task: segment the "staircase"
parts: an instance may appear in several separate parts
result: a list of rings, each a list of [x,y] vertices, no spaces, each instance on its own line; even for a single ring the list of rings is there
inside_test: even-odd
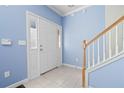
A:
[[[115,62],[120,59],[123,58],[124,58],[124,16],[122,16],[122,17],[118,19],[118,20],[108,27],[103,31],[96,36],[91,40],[87,41],[89,40],[84,40],[83,43],[83,59],[82,76],[82,83],[83,87],[89,87],[88,80],[89,82],[89,73],[93,72],[94,71],[111,63]]]

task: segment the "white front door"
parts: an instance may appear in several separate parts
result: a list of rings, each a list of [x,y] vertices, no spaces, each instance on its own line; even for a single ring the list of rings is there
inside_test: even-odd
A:
[[[47,70],[47,66],[48,62],[47,64],[48,60],[47,54],[48,50],[47,49],[48,45],[47,34],[48,34],[46,30],[45,30],[47,27],[47,25],[45,25],[45,22],[41,20],[40,20],[39,24],[40,24],[39,30],[40,28],[39,33],[39,55],[40,69],[40,73],[43,73],[47,71],[48,69]]]
[[[39,30],[40,28],[39,33],[39,53],[40,51],[39,55],[40,61],[39,59],[40,65],[41,73],[43,73],[57,66],[57,62],[58,48],[58,29],[56,25],[52,24],[41,19],[40,18],[40,23]]]

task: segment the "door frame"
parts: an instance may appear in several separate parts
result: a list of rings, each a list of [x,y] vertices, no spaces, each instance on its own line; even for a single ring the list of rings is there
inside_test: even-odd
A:
[[[44,21],[57,26],[61,37],[61,48],[60,48],[61,49],[60,52],[61,52],[60,57],[61,57],[60,61],[61,60],[60,65],[58,65],[58,66],[62,65],[62,26],[57,24],[58,24],[44,17],[36,14],[29,11],[26,11],[26,39],[27,39],[27,78],[28,78],[28,81],[30,79],[30,69],[29,69],[29,66],[30,66],[30,60],[29,59],[30,59],[29,52],[30,51],[30,46],[29,46],[29,33],[28,32],[29,32],[29,24],[28,24],[28,21],[29,21],[28,15],[32,15],[38,17],[39,19],[42,19]],[[38,63],[39,63],[39,68],[38,68],[39,69],[39,75],[40,75],[40,62],[39,62],[39,51],[38,51]],[[39,40],[39,28],[38,28],[38,40]],[[38,50],[39,50],[39,42],[38,42]],[[39,26],[38,27],[39,27]]]

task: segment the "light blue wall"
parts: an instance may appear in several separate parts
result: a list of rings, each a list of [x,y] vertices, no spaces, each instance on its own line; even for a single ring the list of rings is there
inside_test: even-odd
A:
[[[81,67],[83,62],[83,55],[82,57],[83,53],[83,45],[82,41],[85,39],[87,40],[92,38],[101,31],[102,31],[105,25],[105,7],[103,6],[92,6],[87,9],[85,13],[84,13],[81,11],[77,13],[74,14],[74,16],[68,16],[63,18],[63,24],[62,22],[63,28],[63,61],[65,64],[69,64],[79,66]],[[77,57],[79,60],[77,63],[75,60]]]
[[[124,88],[124,59],[122,59],[118,60],[118,61],[104,67],[91,73],[90,72],[89,78],[90,82],[89,80],[89,85],[94,87],[101,88]]]
[[[18,46],[17,43],[18,40],[26,40],[26,14],[25,14],[27,10],[35,13],[42,16],[47,18],[61,25],[61,17],[55,13],[45,6],[7,6],[9,7],[4,6],[0,6],[0,39],[3,38],[8,38],[12,40],[13,41],[13,45],[11,46],[4,46],[0,45],[0,87],[5,87],[16,82],[27,78],[27,64],[26,59],[27,61],[26,52],[26,46]],[[4,76],[4,72],[9,70],[11,72],[11,76],[10,77],[5,79]]]

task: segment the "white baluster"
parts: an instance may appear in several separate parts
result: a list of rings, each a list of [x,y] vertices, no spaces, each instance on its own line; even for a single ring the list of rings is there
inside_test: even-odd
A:
[[[90,68],[90,45],[88,48],[88,68]]]
[[[115,36],[116,44],[115,43],[116,49],[116,56],[118,53],[118,27],[116,26]]]
[[[97,43],[98,53],[98,57],[97,62],[99,65],[100,61],[100,52],[99,54],[100,51],[100,45],[99,47],[100,42],[99,44],[100,40],[98,39]]]
[[[105,53],[106,54],[105,48],[106,46],[105,42],[105,38],[106,34],[104,34],[103,37],[103,61],[105,61],[105,55],[106,57]]]
[[[93,41],[92,50],[92,65],[94,68],[95,63],[94,62],[94,43]]]
[[[111,31],[109,31],[109,58],[111,58]]]

